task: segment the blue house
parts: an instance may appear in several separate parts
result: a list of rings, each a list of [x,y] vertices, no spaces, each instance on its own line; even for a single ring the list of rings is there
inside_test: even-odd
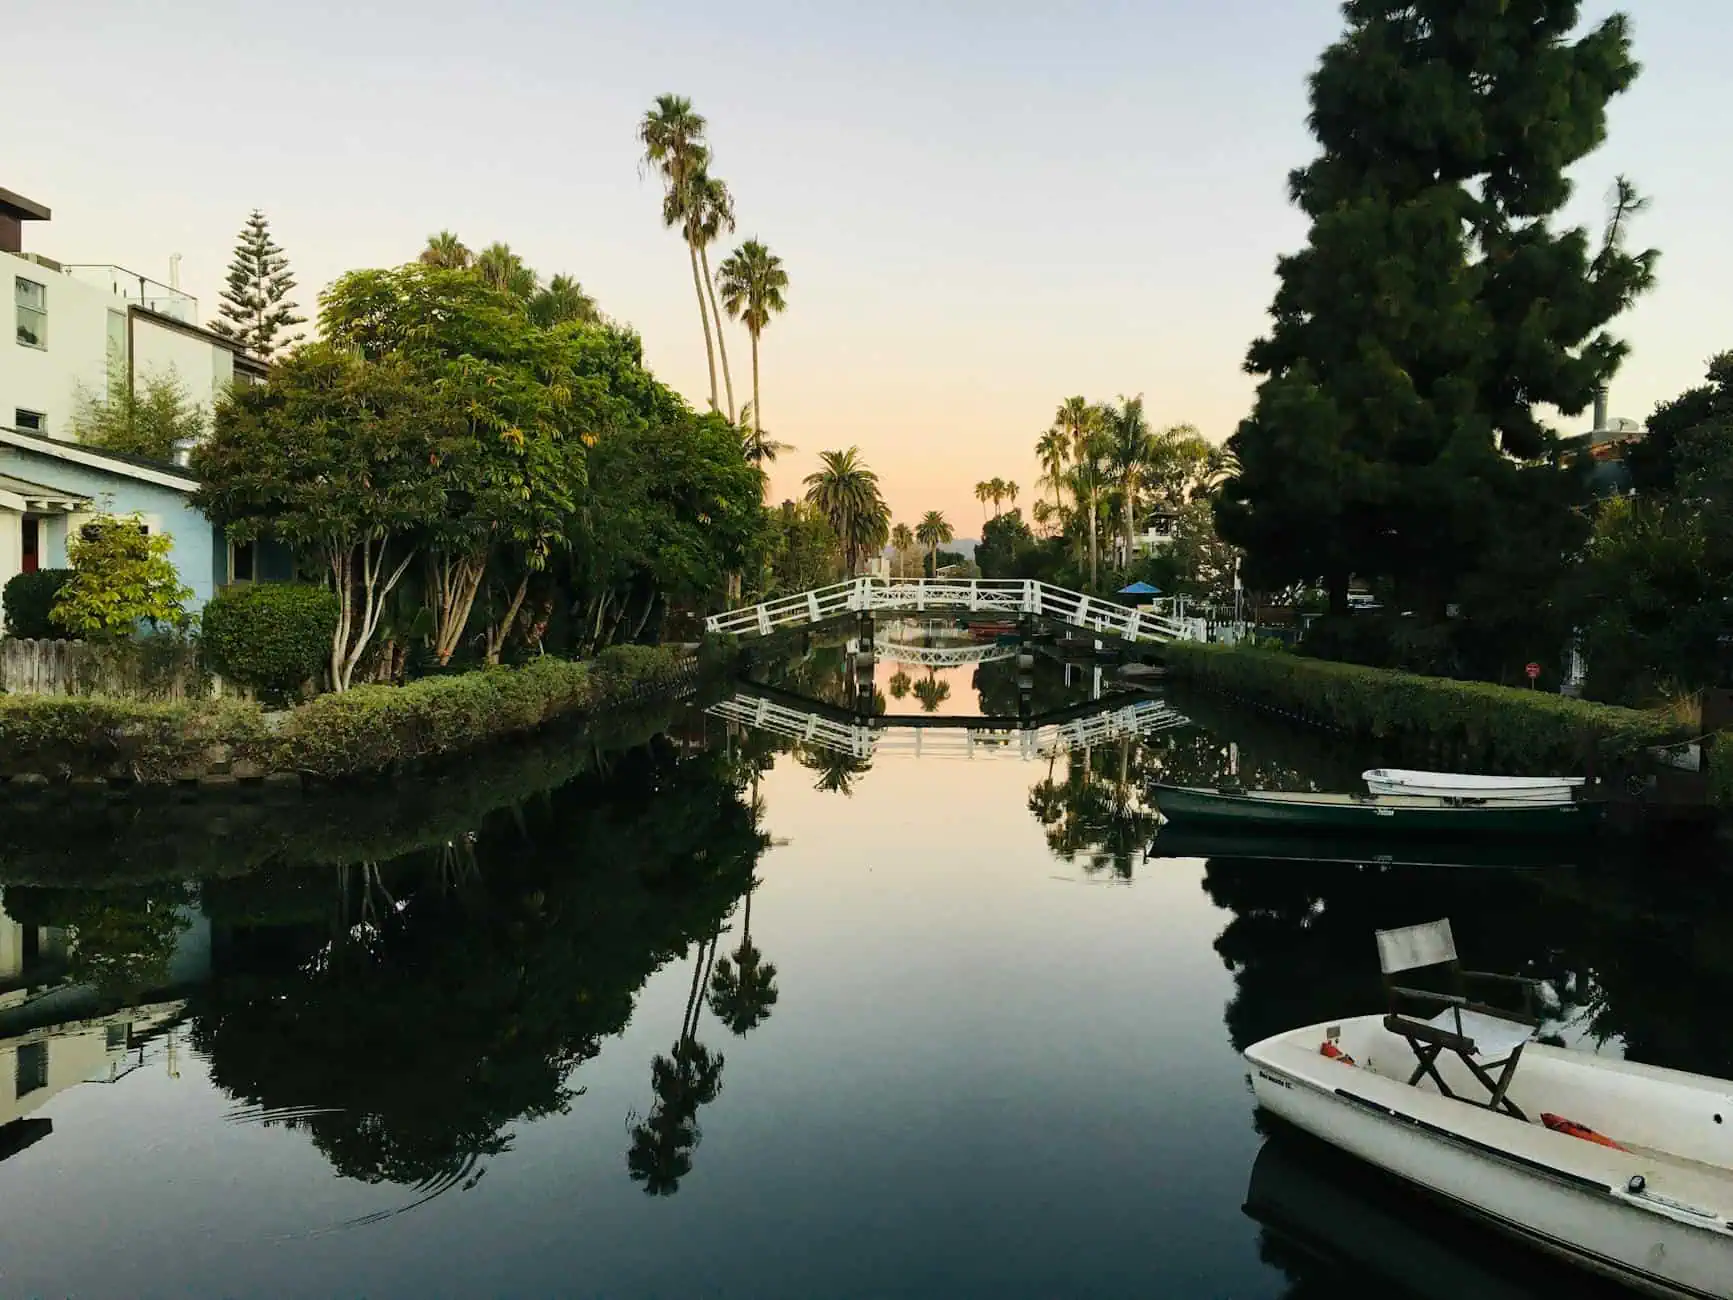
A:
[[[220,589],[233,583],[292,580],[293,561],[280,546],[233,545],[190,501],[199,484],[186,467],[52,439],[36,433],[0,426],[0,589],[16,573],[67,566],[67,540],[93,513],[139,514],[150,531],[172,537],[171,558],[184,584],[194,592],[187,609],[195,613]]]

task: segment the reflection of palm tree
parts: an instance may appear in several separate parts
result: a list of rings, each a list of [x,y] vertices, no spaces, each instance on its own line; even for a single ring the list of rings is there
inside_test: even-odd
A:
[[[710,1003],[713,1013],[735,1036],[742,1036],[765,1021],[779,996],[775,986],[776,966],[763,960],[763,954],[751,941],[751,911],[753,887],[749,887],[745,897],[742,941],[732,956],[718,959],[710,987]]]
[[[937,680],[935,672],[929,669],[929,677],[913,686],[913,693],[920,702],[925,712],[936,713],[941,703],[949,699],[951,693],[950,682]]]
[[[805,767],[820,774],[814,788],[818,791],[852,796],[853,778],[871,770],[871,759],[826,749],[810,748],[803,745],[796,748],[796,759]]]
[[[910,693],[912,682],[910,675],[904,670],[899,669],[888,681],[888,688],[891,697],[899,701],[905,699]]]
[[[643,1184],[646,1195],[669,1196],[678,1191],[680,1179],[692,1170],[692,1153],[702,1136],[696,1121],[697,1110],[720,1095],[724,1056],[710,1051],[695,1038],[704,1003],[700,994],[709,963],[714,958],[716,939],[698,944],[692,985],[679,1037],[668,1056],[656,1055],[652,1065],[652,1089],[657,1100],[648,1119],[634,1123],[627,1163],[630,1179]]]

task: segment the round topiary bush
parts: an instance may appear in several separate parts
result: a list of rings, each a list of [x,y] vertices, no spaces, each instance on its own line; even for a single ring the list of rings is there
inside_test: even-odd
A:
[[[336,593],[317,587],[287,584],[261,584],[231,588],[218,594],[203,610],[201,632],[202,655],[208,668],[226,679],[254,689],[266,704],[279,704],[296,694],[307,680],[316,678],[328,663],[338,614]]]
[[[66,633],[50,621],[50,612],[61,589],[75,574],[72,569],[41,569],[34,572],[19,573],[5,583],[0,599],[4,606],[4,630],[6,635],[21,639],[52,640],[65,639]]]

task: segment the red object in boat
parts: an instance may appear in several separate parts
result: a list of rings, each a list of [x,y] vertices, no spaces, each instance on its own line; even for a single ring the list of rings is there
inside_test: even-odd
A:
[[[1552,1113],[1542,1112],[1540,1118],[1544,1126],[1549,1130],[1588,1141],[1617,1150],[1624,1151],[1629,1150],[1612,1139],[1586,1126]]]
[[[1334,1059],[1349,1065],[1355,1065],[1356,1063],[1353,1057],[1345,1052],[1333,1041],[1326,1040],[1321,1046],[1320,1053],[1327,1058]]]

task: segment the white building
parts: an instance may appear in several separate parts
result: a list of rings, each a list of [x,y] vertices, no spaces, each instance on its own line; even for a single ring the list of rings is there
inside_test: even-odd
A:
[[[175,287],[111,264],[62,262],[22,248],[24,224],[49,220],[49,208],[0,188],[0,291],[12,301],[16,327],[14,343],[0,342],[0,426],[70,440],[81,394],[103,397],[112,384],[123,383],[135,390],[150,376],[174,374],[191,400],[208,410],[232,382],[263,377],[264,366],[200,325],[197,299]]]

